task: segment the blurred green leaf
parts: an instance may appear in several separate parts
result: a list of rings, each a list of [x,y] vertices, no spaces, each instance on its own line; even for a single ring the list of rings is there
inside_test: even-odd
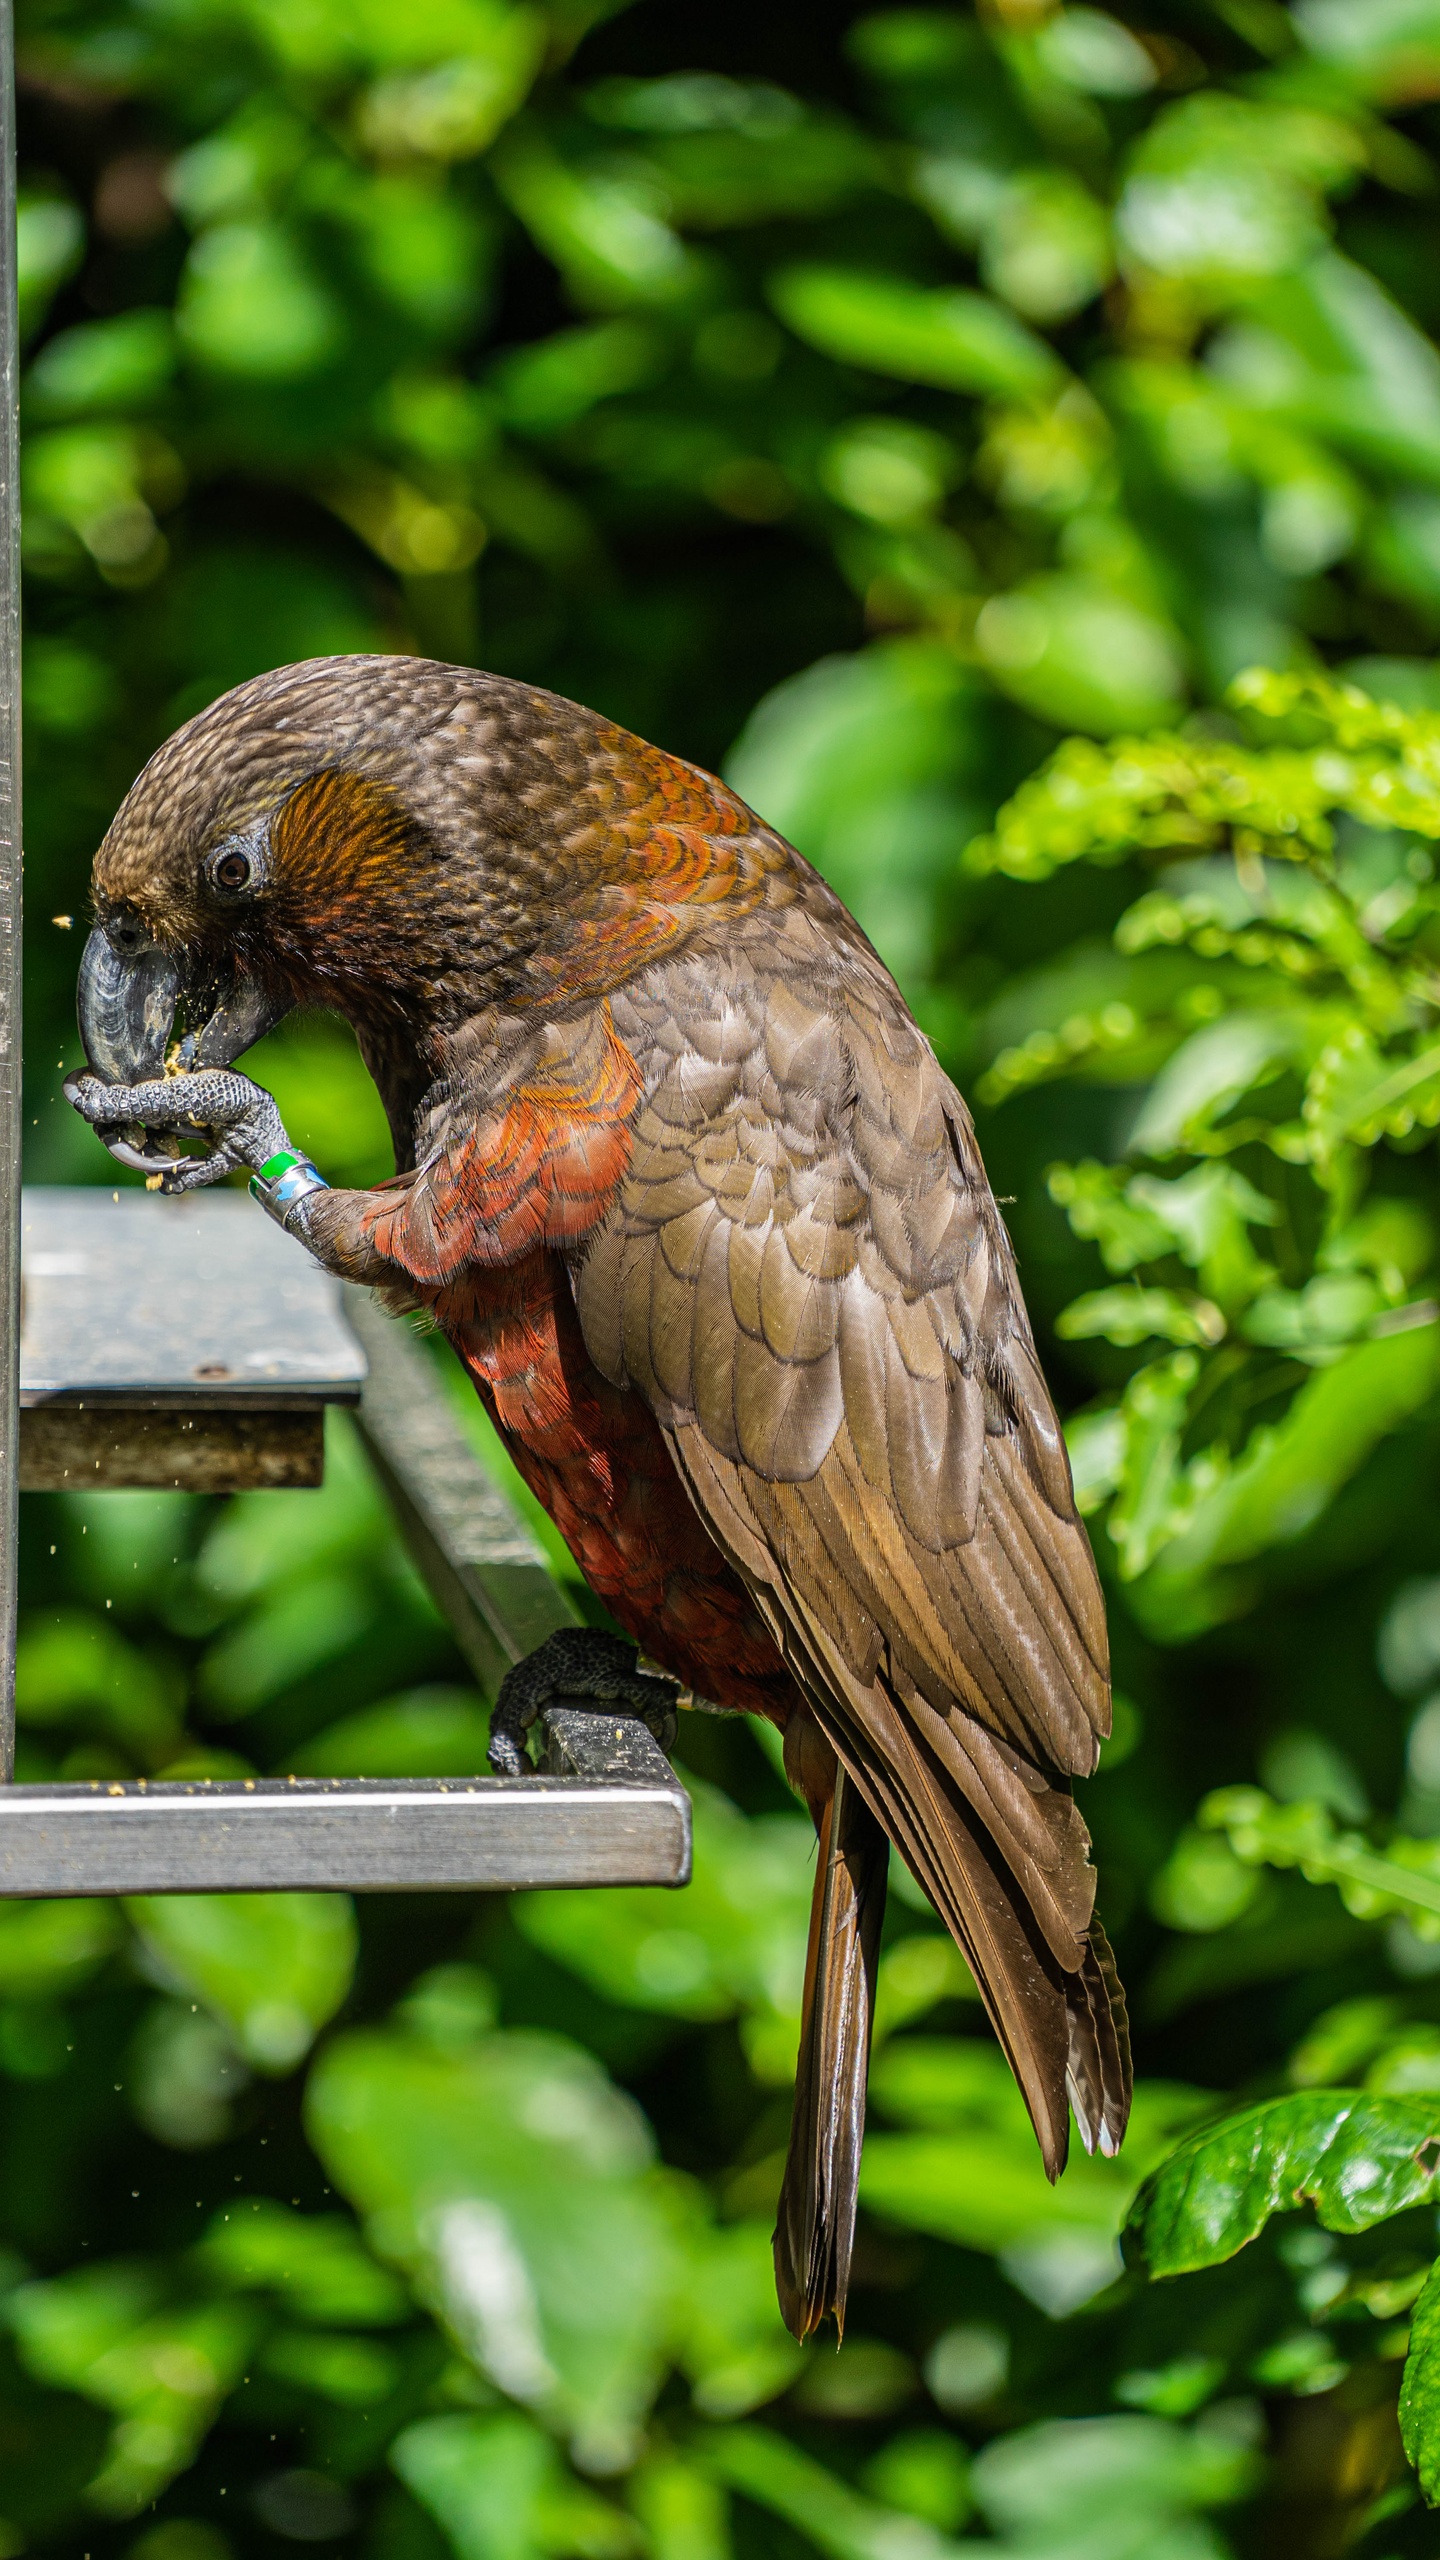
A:
[[[542,1892],[529,1895],[515,1909],[522,1933],[614,2000],[702,2020],[768,2008],[798,2026],[814,1850],[811,1827],[802,1817],[776,1816],[747,1821],[718,1791],[692,1784],[697,1849],[693,1882],[681,1900],[659,1889],[613,1887],[600,1892]]]
[[[75,1724],[106,1734],[147,1769],[156,1770],[173,1758],[182,1734],[174,1688],[162,1663],[139,1653],[107,1617],[65,1609],[27,1623],[21,1634],[16,1666],[16,1714],[20,1724],[39,1728]]]
[[[730,2542],[726,2499],[719,2483],[695,2460],[661,2445],[650,2451],[630,2481],[630,2502],[656,2560],[729,2560]]]
[[[824,659],[765,699],[727,759],[727,777],[743,797],[812,859],[850,906],[891,966],[913,980],[933,971],[943,889],[969,828],[980,751],[981,703],[972,677],[949,648],[916,636],[850,656]]]
[[[641,320],[623,319],[555,333],[533,345],[515,350],[504,358],[492,378],[507,420],[523,431],[542,434],[569,426],[603,400],[648,386],[665,371],[668,350],[658,332]]]
[[[505,137],[490,162],[497,184],[536,243],[560,267],[578,303],[606,308],[634,303],[663,307],[685,297],[695,280],[691,256],[671,226],[654,211],[653,192],[629,176],[591,173],[564,162],[534,130],[516,128]]]
[[[1067,575],[1032,580],[991,598],[980,614],[975,633],[984,663],[999,687],[1045,721],[1102,735],[1163,722],[1181,698],[1185,676],[1177,637],[1154,613],[1092,581]]]
[[[985,231],[981,268],[987,285],[1026,317],[1043,325],[1073,316],[1103,288],[1112,273],[1110,227],[1104,208],[1072,175],[1059,169],[1018,173],[1002,190]]]
[[[81,261],[86,230],[79,209],[63,197],[21,192],[17,198],[15,255],[19,316],[22,335],[28,335],[41,321],[55,292]]]
[[[988,2446],[977,2460],[973,2476],[977,2498],[989,2519],[1007,2533],[1006,2548],[1054,2560],[1101,2560],[1101,2554],[1162,2560],[1219,2560],[1224,2547],[1209,2529],[1191,2520],[1195,2510],[1230,2503],[1253,2484],[1256,2466],[1249,2452],[1217,2431],[1179,2428],[1160,2418],[1139,2416],[1091,2419],[1036,2426]]]
[[[218,2214],[192,2255],[207,2277],[226,2290],[275,2292],[292,2316],[320,2325],[385,2326],[404,2320],[410,2312],[409,2298],[393,2276],[369,2255],[353,2227],[339,2216],[311,2217],[265,2197],[241,2197]]]
[[[652,2169],[645,2121],[586,2054],[557,2037],[515,2032],[444,2051],[392,2030],[342,2036],[328,2045],[309,2078],[306,2121],[330,2175],[362,2212],[378,2252],[406,2268],[465,2350],[500,2387],[563,2426],[592,2469],[620,2468],[633,2456],[636,2429],[659,2379],[678,2259],[671,2209]]]
[[[1060,366],[1049,349],[999,304],[969,291],[923,291],[903,278],[835,267],[802,266],[780,272],[771,280],[771,298],[782,319],[803,340],[838,361],[897,378],[967,392],[1024,398],[1042,395],[1060,380]]]
[[[1286,108],[1211,92],[1167,106],[1134,151],[1117,218],[1121,239],[1137,264],[1226,293],[1297,267],[1322,238],[1319,192],[1349,176],[1361,158],[1359,137],[1345,120],[1305,107]]]
[[[516,2415],[494,2417],[448,2416],[424,2419],[404,2430],[393,2446],[390,2459],[401,2478],[443,2529],[460,2560],[541,2560],[544,2555],[575,2555],[577,2560],[623,2560],[638,2547],[634,2523],[622,2511],[566,2475],[554,2446],[534,2423]]]
[[[1005,2254],[1011,2273],[1049,2307],[1070,2309],[1109,2282],[1118,2265],[1113,2246],[1138,2182],[1173,2141],[1176,2129],[1208,2105],[1202,2092],[1160,2084],[1139,2088],[1126,2145],[1118,2161],[1078,2156],[1055,2187],[1047,2180],[1025,2109],[1003,2056],[989,2043],[904,2038],[889,2043],[875,2061],[872,2088],[876,2110],[917,2129],[903,2134],[870,2132],[862,2163],[861,2195],[870,2208],[891,2220],[982,2251]]]
[[[1220,1310],[1209,1300],[1162,1289],[1116,1288],[1089,1293],[1072,1302],[1056,1321],[1056,1333],[1064,1340],[1103,1338],[1121,1345],[1132,1345],[1156,1338],[1182,1344],[1213,1344],[1224,1336],[1226,1322]]]
[[[1261,1788],[1233,1787],[1217,1791],[1203,1801],[1197,1818],[1207,1830],[1224,1833],[1235,1856],[1251,1866],[1299,1867],[1309,1881],[1338,1884],[1347,1909],[1359,1918],[1383,1918],[1403,1912],[1420,1935],[1440,1939],[1440,1847],[1430,1840],[1391,1837],[1382,1853],[1373,1849],[1361,1834],[1338,1829],[1329,1806],[1310,1797],[1278,1805]]]
[[[353,1904],[342,1894],[281,1893],[134,1897],[126,1903],[127,1912],[159,1974],[176,1987],[192,1992],[232,2037],[243,2057],[262,2073],[283,2074],[293,2069],[347,1996],[355,1967],[357,1942]]]
[[[689,2275],[677,2339],[676,2356],[690,2381],[695,2405],[708,2419],[733,2419],[767,2403],[788,2387],[805,2366],[805,2351],[785,2330],[776,2305],[771,2234],[765,2222],[740,2222],[715,2227],[695,2226],[689,2238]]]
[[[287,381],[312,374],[337,351],[345,331],[341,310],[309,268],[301,250],[277,224],[231,222],[206,230],[191,250],[176,323],[183,343],[196,358],[219,371],[254,380]]]
[[[300,1774],[379,1777],[472,1775],[486,1771],[490,1712],[472,1692],[435,1686],[379,1703],[338,1720],[288,1755],[286,1766]]]
[[[113,1905],[106,1901],[78,1900],[7,1902],[0,1910],[0,1996],[12,2000],[49,2000],[87,1981],[115,1947],[121,1931]]]
[[[918,2517],[903,2517],[860,2496],[837,2476],[776,2434],[759,2428],[716,2428],[705,2442],[704,2459],[721,2480],[757,2505],[778,2516],[830,2560],[946,2560],[958,2547]]]
[[[173,328],[168,310],[154,308],[130,311],[65,331],[47,341],[31,368],[27,380],[27,402],[37,416],[57,418],[115,409],[145,408],[167,389],[174,369]]]
[[[893,2437],[869,2462],[862,2477],[865,2488],[883,2503],[915,2516],[943,2532],[952,2533],[967,2520],[972,2509],[971,2466],[967,2448],[953,2435],[928,2428],[909,2431]]]
[[[1313,1375],[1295,1398],[1282,1424],[1254,1432],[1240,1461],[1197,1499],[1192,1516],[1135,1594],[1148,1625],[1169,1627],[1173,1637],[1226,1614],[1232,1604],[1225,1573],[1275,1545],[1300,1538],[1384,1435],[1426,1404],[1440,1378],[1440,1326],[1431,1322],[1347,1349],[1332,1366]]]
[[[1294,14],[1307,49],[1361,82],[1368,93],[1403,101],[1413,94],[1425,94],[1440,71],[1440,23],[1432,0],[1379,0],[1359,13],[1347,6],[1345,0],[1299,0]]]
[[[187,1999],[157,1998],[142,2020],[127,2052],[125,2089],[132,2113],[152,2138],[177,2151],[200,2151],[222,2142],[233,2129],[236,2105],[250,2082],[251,2074],[222,2025]]]
[[[483,151],[523,102],[540,64],[546,40],[546,23],[539,11],[521,6],[473,6],[468,26],[455,25],[455,52],[407,74],[395,71],[373,83],[360,108],[361,131],[369,147],[388,158],[414,153],[446,162],[465,160]],[[447,33],[432,15],[433,35],[443,46]]]
[[[88,2487],[87,2502],[102,2515],[124,2519],[142,2512],[193,2458],[222,2400],[239,2380],[256,2338],[259,2323],[247,2305],[219,2303],[155,2308],[161,2284],[147,2267],[116,2262],[21,2288],[9,2298],[8,2313],[23,2360],[43,2380],[80,2393],[116,2415],[104,2464]]]

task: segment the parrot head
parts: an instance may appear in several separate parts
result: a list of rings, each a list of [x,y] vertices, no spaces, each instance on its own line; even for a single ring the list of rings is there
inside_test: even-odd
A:
[[[137,778],[100,847],[92,873],[95,919],[81,962],[78,1008],[85,1055],[104,1081],[130,1084],[159,1073],[178,1033],[183,1067],[228,1066],[298,1002],[341,1011],[367,1040],[396,1041],[423,1060],[443,1035],[490,1005],[510,1006],[572,976],[580,943],[601,970],[625,971],[624,910],[649,911],[642,880],[659,804],[689,793],[725,833],[749,816],[720,787],[575,704],[513,681],[410,657],[315,659],[253,679],[222,697],[168,739]]]

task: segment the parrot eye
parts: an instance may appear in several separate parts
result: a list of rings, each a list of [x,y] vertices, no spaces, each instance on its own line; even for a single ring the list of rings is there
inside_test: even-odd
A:
[[[205,867],[211,887],[228,896],[239,896],[258,886],[262,876],[262,866],[255,853],[243,843],[231,840],[211,856]]]

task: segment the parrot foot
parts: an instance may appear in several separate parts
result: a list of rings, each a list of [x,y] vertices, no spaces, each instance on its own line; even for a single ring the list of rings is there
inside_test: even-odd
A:
[[[544,1707],[552,1703],[609,1714],[618,1711],[641,1718],[667,1755],[674,1745],[679,1684],[662,1674],[640,1670],[637,1648],[624,1639],[594,1628],[574,1627],[559,1630],[505,1675],[492,1713],[488,1759],[492,1772],[503,1777],[528,1774],[531,1766],[524,1747],[524,1735]]]

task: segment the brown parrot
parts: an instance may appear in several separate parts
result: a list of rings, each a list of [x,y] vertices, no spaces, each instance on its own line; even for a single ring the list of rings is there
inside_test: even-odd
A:
[[[660,1670],[718,1704],[770,1718],[819,1836],[796,2095],[774,2247],[780,2306],[797,2336],[844,2309],[852,2248],[878,1935],[892,1842],[962,1950],[1024,2096],[1050,2176],[1066,2161],[1069,2097],[1087,2147],[1113,2153],[1125,2128],[1131,2079],[1123,1997],[1094,1907],[1095,1878],[1070,1779],[1093,1770],[1110,1715],[1103,1600],[1003,1228],[964,1106],[860,927],[813,868],[718,780],[550,692],[465,668],[379,655],[312,661],[248,681],[177,731],[140,774],[98,852],[79,1006],[90,1072],[66,1088],[115,1153],[181,1190],[249,1165],[258,1197],[329,1271],[431,1311],[595,1594]],[[399,1170],[373,1191],[330,1189],[288,1142],[272,1100],[231,1062],[294,1004],[343,1014],[385,1102]],[[566,1690],[589,1642],[597,1696],[614,1694],[615,1638],[564,1638]],[[199,1131],[208,1153],[176,1161],[174,1133]]]

